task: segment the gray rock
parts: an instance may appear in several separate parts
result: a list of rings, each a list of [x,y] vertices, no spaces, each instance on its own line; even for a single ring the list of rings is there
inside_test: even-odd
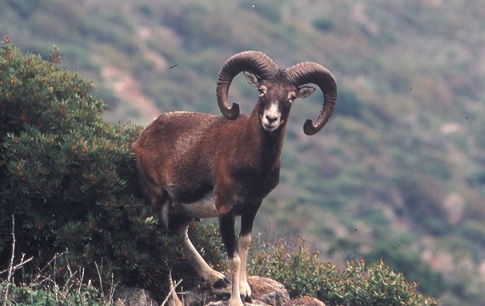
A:
[[[306,296],[305,297],[301,297],[296,299],[291,300],[281,306],[325,306],[325,304],[319,300],[312,297]]]
[[[123,288],[115,291],[113,295],[114,304],[118,306],[159,306],[159,304],[155,301],[150,293],[146,290],[139,288]]]
[[[248,278],[248,282],[251,288],[253,300],[258,300],[263,302],[269,305],[273,305],[278,306],[290,300],[288,292],[284,286],[280,283],[272,279],[267,278],[258,276],[252,276]]]
[[[288,292],[282,284],[272,279],[258,276],[252,276],[247,279],[252,291],[253,304],[245,303],[247,305],[270,306],[325,306],[325,304],[314,298],[306,297],[290,300]],[[196,287],[186,291],[178,287],[176,290],[179,298],[172,297],[165,306],[228,306],[228,301],[230,297],[230,286],[219,289],[215,289],[207,283],[201,283]],[[137,288],[128,288],[117,290],[114,295],[115,305],[124,306],[158,306],[149,293],[145,290]]]
[[[279,306],[290,300],[289,295],[287,291],[282,284],[274,280],[268,278],[256,276],[248,277],[248,282],[251,288],[253,301],[252,305],[258,305],[263,306],[270,305]],[[199,306],[203,305],[212,306],[226,306],[230,297],[230,286],[219,289],[214,289],[210,286],[206,284],[201,284],[201,285],[188,291],[179,292],[179,298],[185,306]]]

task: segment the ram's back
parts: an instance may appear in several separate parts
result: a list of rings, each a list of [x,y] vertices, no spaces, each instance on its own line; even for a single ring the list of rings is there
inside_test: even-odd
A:
[[[136,155],[138,172],[145,193],[159,193],[163,190],[167,191],[172,200],[188,203],[197,200],[208,193],[213,191],[216,157],[222,155],[216,151],[223,145],[227,147],[228,141],[224,135],[226,130],[231,130],[237,120],[247,120],[245,115],[234,121],[208,114],[187,112],[172,112],[161,115],[147,126],[133,145],[133,151]],[[231,155],[230,151],[224,153]]]

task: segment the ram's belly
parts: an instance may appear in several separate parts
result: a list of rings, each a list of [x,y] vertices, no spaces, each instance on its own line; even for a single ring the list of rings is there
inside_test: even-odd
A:
[[[213,218],[218,216],[216,208],[215,209],[214,193],[210,192],[203,197],[199,200],[189,203],[182,203],[180,202],[172,203],[172,213],[178,213],[194,218]]]

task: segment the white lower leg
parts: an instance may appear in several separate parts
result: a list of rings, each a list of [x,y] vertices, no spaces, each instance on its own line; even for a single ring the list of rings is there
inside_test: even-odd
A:
[[[231,297],[229,301],[229,305],[232,306],[237,306],[242,305],[242,302],[240,296],[240,289],[239,285],[240,277],[240,270],[241,260],[238,254],[236,253],[233,258],[229,258],[229,263],[232,274],[232,280],[231,278],[232,286]]]
[[[223,274],[214,270],[208,265],[195,248],[191,242],[188,236],[188,226],[181,235],[183,240],[183,248],[186,254],[187,254],[188,260],[191,266],[196,272],[199,276],[208,282],[212,285],[217,282],[225,279]]]
[[[248,253],[251,242],[251,234],[247,234],[239,237],[239,250],[241,262],[240,265],[240,273],[239,277],[240,283],[239,282],[240,292],[241,296],[250,301],[251,297],[251,290],[249,285],[247,281],[247,273],[246,269],[247,267]]]

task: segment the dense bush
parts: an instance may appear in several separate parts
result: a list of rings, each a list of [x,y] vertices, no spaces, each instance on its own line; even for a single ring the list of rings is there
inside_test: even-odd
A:
[[[380,247],[374,249],[364,257],[369,262],[377,261],[382,258],[385,258],[387,264],[394,269],[401,271],[406,271],[406,275],[408,279],[415,281],[419,283],[421,292],[432,295],[439,295],[446,291],[448,286],[445,282],[442,274],[431,269],[427,264],[423,262],[418,252],[411,250],[403,251],[395,241],[383,241]]]
[[[103,121],[104,102],[90,95],[92,85],[75,74],[60,67],[58,51],[54,48],[48,62],[33,54],[23,55],[6,40],[0,51],[0,271],[5,270],[11,257],[12,245],[11,227],[14,216],[15,222],[14,234],[17,238],[14,252],[15,258],[20,258],[22,253],[35,259],[24,267],[22,277],[24,282],[58,253],[67,251],[68,256],[58,259],[57,274],[63,275],[69,261],[72,269],[85,268],[86,279],[124,285],[138,285],[164,294],[168,285],[167,278],[169,269],[173,270],[174,278],[183,278],[186,287],[193,272],[187,268],[187,262],[180,257],[177,238],[164,235],[159,229],[158,221],[143,198],[136,195],[138,189],[130,145],[136,138],[141,128],[129,124],[114,125]],[[195,243],[204,248],[212,264],[221,265],[220,245],[216,230],[196,227],[203,230],[204,235],[196,235]],[[98,268],[101,264],[103,267],[100,278]]]
[[[263,243],[259,252],[252,257],[251,272],[258,275],[263,275],[274,279],[284,284],[292,297],[308,295],[315,297],[330,305],[435,305],[439,303],[433,298],[420,295],[417,291],[419,285],[407,281],[401,273],[396,273],[381,261],[377,264],[368,265],[363,261],[352,263],[347,263],[340,271],[332,263],[319,261],[318,253],[313,253],[306,249],[303,243],[292,245],[282,240],[274,244]]]
[[[362,108],[363,102],[356,93],[350,90],[344,88],[344,89],[340,90],[339,95],[339,107],[337,111],[341,115],[352,117],[359,120],[363,119]]]
[[[16,306],[34,306],[57,305],[90,305],[95,306],[110,305],[109,302],[110,298],[100,295],[99,290],[91,285],[81,285],[78,287],[66,287],[61,290],[55,287],[54,288],[46,289],[42,284],[34,283],[28,286],[11,285],[9,293],[10,300],[14,300]],[[0,292],[2,292],[4,284],[0,284]]]
[[[312,25],[317,29],[323,32],[331,31],[334,26],[334,24],[332,20],[330,18],[326,17],[319,17],[312,21]]]

